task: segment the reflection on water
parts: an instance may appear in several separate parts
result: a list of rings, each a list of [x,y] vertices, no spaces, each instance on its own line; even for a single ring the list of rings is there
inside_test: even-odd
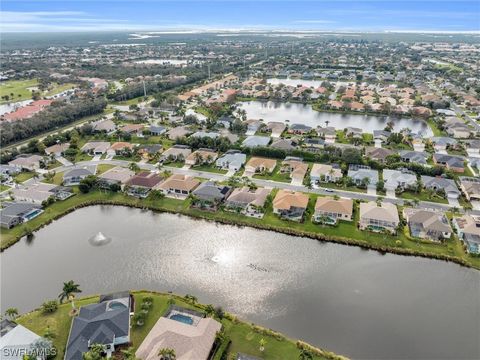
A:
[[[301,123],[315,128],[319,126],[332,126],[338,129],[343,129],[347,127],[357,127],[363,129],[364,132],[371,133],[375,130],[383,130],[389,121],[392,121],[394,125],[394,131],[399,131],[406,128],[425,137],[429,137],[433,136],[432,131],[426,122],[420,119],[414,119],[400,118],[378,115],[380,116],[323,112],[319,112],[312,109],[311,105],[307,105],[296,103],[250,101],[238,103],[239,107],[245,110],[249,119],[262,119],[266,122],[272,121],[276,121],[292,123]]]
[[[63,282],[71,279],[80,284],[84,295],[127,289],[147,289],[195,294],[201,302],[217,304],[247,320],[284,332],[289,335],[355,358],[417,358],[444,359],[479,358],[478,339],[480,318],[479,291],[479,272],[447,263],[425,259],[385,255],[370,251],[248,228],[241,228],[194,220],[181,216],[110,206],[98,206],[80,209],[40,230],[31,245],[20,242],[4,252],[1,260],[1,310],[14,306],[23,312],[37,307],[44,301],[56,298]],[[92,247],[86,239],[99,232],[115,240],[106,246]]]

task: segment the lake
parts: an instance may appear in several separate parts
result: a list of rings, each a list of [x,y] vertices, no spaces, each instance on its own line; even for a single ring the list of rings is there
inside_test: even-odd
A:
[[[383,130],[390,120],[394,122],[394,131],[399,131],[406,128],[425,137],[433,137],[433,132],[424,120],[418,119],[400,118],[388,116],[378,116],[325,112],[319,112],[312,109],[311,105],[298,103],[248,101],[248,102],[238,102],[239,107],[246,111],[248,119],[262,119],[266,122],[273,121],[288,122],[289,124],[300,123],[310,126],[314,128],[318,126],[326,126],[328,120],[328,125],[342,130],[347,127],[355,127],[362,128],[364,132],[371,133],[375,130]]]
[[[480,272],[453,264],[429,259],[380,254],[374,251],[248,228],[222,225],[172,214],[161,214],[123,207],[95,206],[78,210],[41,229],[30,243],[24,239],[1,254],[1,310],[15,305],[22,312],[38,307],[43,301],[56,298],[64,281],[73,280],[81,285],[82,295],[95,294],[126,289],[146,289],[196,295],[200,302],[217,304],[247,320],[266,326],[341,354],[360,359],[467,359],[480,358],[478,338],[480,331]],[[89,239],[100,231],[112,240],[104,246],[92,246]]]

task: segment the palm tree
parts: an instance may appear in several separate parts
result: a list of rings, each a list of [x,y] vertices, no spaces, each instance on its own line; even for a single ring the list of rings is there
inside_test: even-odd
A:
[[[265,345],[267,344],[267,341],[263,338],[261,338],[259,342],[260,347],[259,348],[259,349],[262,353],[265,349]]]
[[[184,297],[185,299],[193,304],[195,304],[196,303],[198,299],[194,295],[186,294]]]
[[[126,360],[135,360],[139,359],[135,356],[135,351],[133,347],[129,347],[129,348],[122,350],[121,351],[122,355],[123,353],[123,358]]]
[[[160,355],[160,360],[175,360],[176,358],[176,354],[174,349],[170,348],[163,348],[159,350],[158,355],[159,357]]]
[[[75,309],[75,307],[73,299],[75,295],[75,293],[80,293],[83,291],[78,287],[81,286],[77,284],[72,280],[63,283],[63,287],[62,291],[59,295],[59,299],[61,304],[66,299],[70,300],[72,304],[72,308]]]
[[[13,320],[18,316],[18,309],[13,307],[11,308],[6,309],[5,314],[5,316]]]
[[[131,162],[129,165],[129,169],[134,172],[138,172],[140,169],[138,165],[139,164],[134,163],[136,162]]]
[[[206,304],[205,311],[208,316],[214,315],[213,314],[215,313],[215,309],[213,305],[209,304],[207,306]]]

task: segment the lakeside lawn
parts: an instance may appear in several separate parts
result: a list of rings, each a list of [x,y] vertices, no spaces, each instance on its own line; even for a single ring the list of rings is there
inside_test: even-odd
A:
[[[9,96],[10,98],[8,101],[3,99],[0,100],[0,104],[3,104],[21,101],[28,100],[32,98],[32,92],[29,88],[38,86],[39,83],[37,79],[28,79],[26,80],[11,80],[3,82],[0,86],[0,98],[4,96]],[[13,96],[11,95],[13,92]]]
[[[270,360],[297,359],[300,352],[296,345],[295,341],[279,334],[275,336],[263,332],[262,328],[253,325],[239,320],[234,315],[228,315],[222,319],[214,318],[222,323],[225,333],[232,341],[227,351],[229,356],[240,352]],[[16,321],[27,328],[40,335],[44,335],[47,331],[54,332],[53,344],[59,350],[55,359],[63,359],[71,324],[73,318],[69,314],[71,307],[70,303],[59,304],[58,310],[51,314],[45,314],[40,310],[36,310],[19,317]],[[136,351],[159,318],[165,314],[169,307],[169,301],[173,301],[176,305],[201,312],[205,312],[205,305],[187,302],[183,297],[155,292],[141,291],[134,291],[135,305],[135,311],[139,310],[143,299],[148,296],[153,298],[152,307],[147,315],[143,326],[133,326],[131,330],[131,338],[132,346]],[[99,296],[90,297],[76,300],[74,304],[78,307],[98,302]],[[321,356],[314,356],[313,359],[317,360],[335,358],[335,354],[327,353],[325,357]],[[262,338],[266,340],[265,349],[262,353],[259,349],[259,343]]]
[[[46,208],[44,212],[27,223],[15,227],[11,229],[1,229],[1,248],[5,249],[30,231],[34,231],[62,215],[80,206],[98,203],[133,206],[143,208],[149,208],[153,210],[173,212],[197,218],[244,226],[251,226],[268,230],[284,232],[313,237],[324,236],[326,241],[337,241],[394,252],[411,251],[432,257],[439,256],[449,256],[464,261],[472,267],[480,268],[480,257],[473,257],[463,251],[462,243],[455,237],[443,243],[435,243],[415,240],[402,233],[395,236],[359,230],[356,225],[358,220],[358,211],[355,212],[355,222],[342,222],[336,226],[322,226],[312,223],[311,219],[317,195],[311,194],[309,203],[304,222],[300,223],[283,220],[273,213],[271,207],[267,210],[263,219],[256,219],[225,211],[209,212],[190,207],[190,198],[184,201],[169,198],[151,199],[153,198],[140,199],[129,197],[121,193],[116,193],[95,191],[85,194],[80,194],[76,188],[77,195],[64,201],[58,201]]]

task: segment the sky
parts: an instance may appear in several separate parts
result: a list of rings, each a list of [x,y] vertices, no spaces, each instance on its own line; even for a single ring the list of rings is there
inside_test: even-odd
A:
[[[52,1],[34,0],[2,0],[0,7],[0,30],[6,32],[122,31],[207,30],[308,30],[331,31],[419,31],[442,32],[480,32],[480,0],[461,1],[407,0],[399,1],[393,0],[375,1],[321,0],[299,1],[278,0],[208,1],[199,0],[195,1],[179,0],[175,1],[151,0],[56,0]]]

